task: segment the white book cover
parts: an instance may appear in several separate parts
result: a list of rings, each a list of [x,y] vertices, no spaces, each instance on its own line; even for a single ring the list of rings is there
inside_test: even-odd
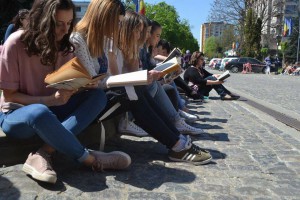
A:
[[[133,85],[131,86],[138,85],[146,85],[148,82],[148,74],[147,70],[143,70],[139,71],[133,72],[121,74],[108,77],[106,84],[108,88],[112,87],[127,86]]]

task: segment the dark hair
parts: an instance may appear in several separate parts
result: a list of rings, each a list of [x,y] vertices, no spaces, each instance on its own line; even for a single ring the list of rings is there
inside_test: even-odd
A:
[[[161,25],[156,21],[152,21],[151,26],[152,26],[151,29],[151,34],[156,30],[159,28],[161,28]]]
[[[163,39],[162,39],[158,42],[157,47],[162,46],[162,49],[166,49],[167,53],[169,54],[171,50],[171,46],[169,42],[167,40]]]
[[[22,42],[25,44],[25,48],[29,56],[33,55],[37,55],[41,57],[41,63],[45,65],[55,65],[57,59],[57,55],[58,51],[63,51],[65,55],[69,53],[74,51],[74,47],[69,40],[70,35],[72,32],[74,24],[75,17],[75,6],[71,0],[35,0],[35,1],[29,14],[29,23],[21,37]],[[57,47],[55,30],[56,26],[56,22],[54,16],[58,10],[70,10],[71,8],[73,11],[73,20],[70,26],[68,33],[63,38],[60,43]]]
[[[189,62],[189,64],[195,66],[197,63],[199,58],[202,56],[204,57],[204,53],[202,52],[197,51],[193,52],[193,53]]]
[[[13,32],[17,31],[21,26],[22,28],[22,25],[21,20],[25,19],[29,13],[29,10],[25,9],[20,9],[22,10],[19,10],[17,15],[13,18],[12,22],[14,25]]]

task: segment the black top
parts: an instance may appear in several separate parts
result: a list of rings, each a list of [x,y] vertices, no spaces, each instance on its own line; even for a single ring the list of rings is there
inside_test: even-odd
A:
[[[184,75],[184,79],[186,83],[191,82],[194,84],[198,85],[200,87],[205,87],[207,83],[207,80],[205,80],[206,77],[211,76],[213,75],[204,69],[203,68],[199,69],[196,68],[192,66],[191,66],[185,71]]]

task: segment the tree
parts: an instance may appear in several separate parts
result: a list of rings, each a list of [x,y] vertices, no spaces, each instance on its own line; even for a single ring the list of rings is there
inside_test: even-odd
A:
[[[255,13],[253,12],[252,8],[249,8],[247,12],[244,29],[244,49],[243,54],[244,56],[255,57],[260,57],[261,43],[260,45],[261,37],[261,33],[262,23],[261,19],[256,17]]]
[[[246,10],[250,5],[251,2],[248,0],[214,0],[213,4],[211,4],[211,8],[210,13],[208,19],[208,21],[214,22],[222,21],[226,22],[235,26],[235,30],[238,32],[237,36],[238,36],[235,41],[239,41],[239,47],[243,49],[244,43],[243,45],[244,31],[243,33],[244,28],[246,12]]]
[[[221,46],[224,51],[231,49],[232,49],[232,45],[236,40],[235,34],[234,31],[234,26],[231,27],[229,27],[225,29],[224,30],[221,36],[220,37],[220,48]]]
[[[205,44],[205,52],[204,52],[206,56],[210,58],[217,57],[219,56],[217,55],[218,49],[218,39],[216,37],[212,36],[212,37],[207,38]]]
[[[297,55],[297,49],[298,43],[299,31],[298,33],[299,27],[299,23],[298,18],[293,18],[292,23],[293,24],[294,24],[292,32],[292,35],[289,37],[288,42],[287,48],[285,53],[285,57],[286,61],[290,63],[294,63],[296,61]]]
[[[146,16],[150,19],[157,21],[161,24],[163,29],[161,37],[165,39],[170,42],[174,46],[178,47],[181,49],[188,49],[192,51],[199,50],[199,46],[197,41],[192,35],[190,26],[187,20],[181,20],[174,6],[169,5],[164,2],[160,2],[159,4],[153,5],[146,3]]]

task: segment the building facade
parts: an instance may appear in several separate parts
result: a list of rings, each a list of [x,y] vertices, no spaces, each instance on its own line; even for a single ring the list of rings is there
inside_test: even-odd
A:
[[[90,0],[73,0],[73,2],[75,5],[76,14],[76,18],[75,22],[77,22],[82,18],[85,13],[90,2]]]
[[[284,22],[285,18],[299,18],[300,6],[299,0],[257,0],[251,5],[259,17],[263,20],[262,37],[262,43],[261,41],[263,47],[267,47],[271,50],[276,50],[274,49],[280,48],[280,41],[284,41],[288,39],[283,36],[283,32]],[[294,31],[296,30],[291,30]]]
[[[205,23],[201,25],[200,32],[200,51],[205,52],[205,42],[208,38],[213,36],[216,37],[220,37],[224,31],[226,29],[231,27],[232,28],[234,27],[230,24],[223,22],[208,22],[210,23]]]

